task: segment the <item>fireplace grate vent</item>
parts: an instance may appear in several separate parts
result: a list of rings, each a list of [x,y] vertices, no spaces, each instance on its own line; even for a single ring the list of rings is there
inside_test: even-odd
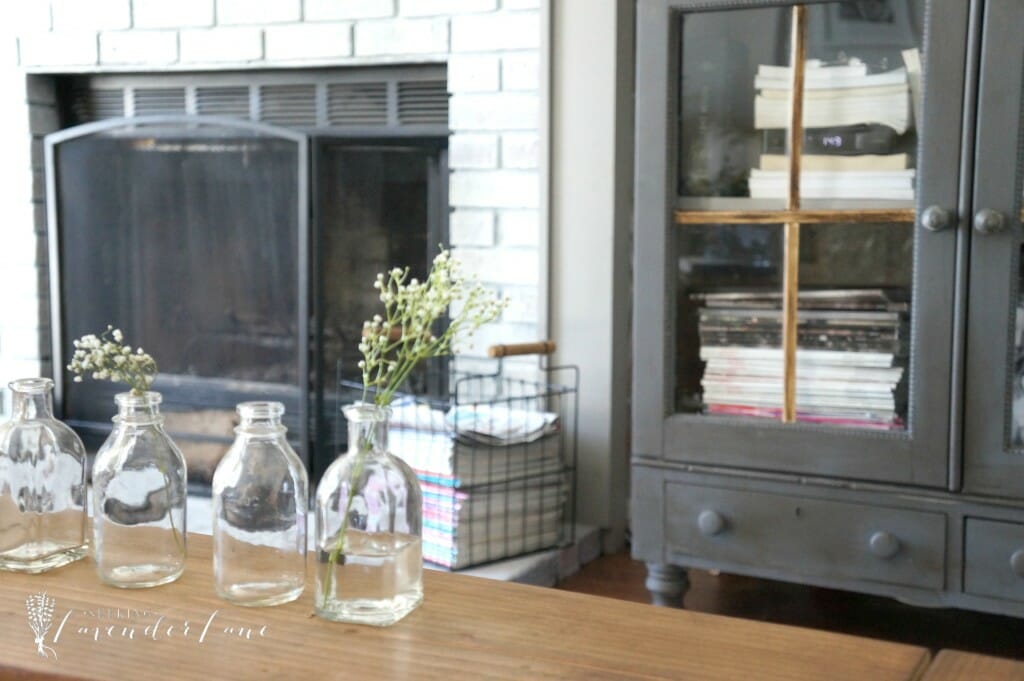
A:
[[[400,122],[404,124],[446,124],[448,119],[448,97],[446,80],[410,82],[398,82],[398,117]]]
[[[209,74],[99,75],[69,76],[71,96],[71,125],[127,116],[154,114],[210,115],[265,122],[292,128],[330,128],[408,130],[421,134],[448,134],[448,97],[445,65],[419,65],[288,72],[229,72]]]
[[[223,87],[213,86],[205,87],[199,86],[195,90],[196,113],[203,115],[209,115],[226,116],[238,118],[248,118],[250,111],[250,88],[246,86]]]
[[[83,122],[103,120],[122,117],[125,115],[124,106],[124,89],[102,88],[90,89],[86,87],[75,87],[72,93],[71,100],[71,111],[75,119]]]
[[[327,123],[332,126],[379,126],[388,124],[388,97],[387,84],[382,82],[368,82],[364,83],[332,83],[327,86]]]
[[[316,127],[317,121],[316,86],[310,85],[265,85],[260,87],[260,120],[266,122],[289,127]]]
[[[140,88],[133,88],[133,114],[137,116],[146,115],[178,115],[186,113],[186,94],[183,88],[170,87],[166,88]]]

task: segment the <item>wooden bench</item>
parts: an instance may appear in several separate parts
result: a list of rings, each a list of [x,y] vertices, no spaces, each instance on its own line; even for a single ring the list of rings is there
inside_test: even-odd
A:
[[[845,635],[670,609],[435,571],[425,571],[425,603],[399,624],[384,629],[327,622],[313,615],[311,579],[303,596],[294,603],[272,608],[242,608],[219,600],[212,589],[210,537],[190,534],[188,567],[179,582],[153,589],[121,590],[101,585],[88,559],[43,575],[0,573],[0,678],[173,679],[443,679],[693,679],[703,681],[812,681],[902,681],[919,678],[931,660],[927,649]],[[26,610],[26,598],[43,593],[54,602],[48,630],[37,643]]]

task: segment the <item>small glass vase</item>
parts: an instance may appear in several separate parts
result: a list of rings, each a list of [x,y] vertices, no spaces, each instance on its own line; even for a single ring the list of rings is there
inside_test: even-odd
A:
[[[115,396],[119,414],[113,418],[114,428],[98,452],[93,467],[93,522],[94,556],[99,577],[109,585],[124,588],[144,588],[168,583],[178,578],[184,569],[186,556],[186,521],[187,479],[185,458],[164,430],[159,407],[162,400],[160,393],[147,392],[141,395],[122,393]]]
[[[390,409],[357,403],[342,409],[348,423],[348,452],[330,465],[318,485],[316,499],[317,572],[314,599],[316,614],[328,620],[383,626],[394,624],[422,603],[422,495],[416,475],[402,460],[388,453],[386,437]]]
[[[32,573],[40,573],[78,560],[87,554],[86,528],[87,516],[86,454],[82,442],[72,430],[53,416],[52,403],[53,381],[43,378],[18,379],[8,385],[12,393],[12,419],[0,427],[0,569]]]
[[[245,402],[237,406],[241,424],[236,428],[236,440],[217,466],[212,483],[213,505],[213,567],[215,588],[221,598],[240,605],[263,606],[283,604],[297,599],[303,592],[306,574],[308,478],[303,463],[287,441],[281,419],[285,409],[281,402]]]

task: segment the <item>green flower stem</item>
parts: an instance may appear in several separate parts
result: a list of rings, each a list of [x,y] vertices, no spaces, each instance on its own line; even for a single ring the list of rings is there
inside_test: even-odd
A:
[[[337,542],[329,554],[327,574],[325,579],[321,605],[325,607],[332,587],[334,574],[340,555],[344,552],[345,536],[347,529],[349,516],[351,512],[352,504],[355,496],[354,491],[360,477],[365,464],[366,456],[373,444],[373,436],[371,432],[364,445],[357,450],[357,459],[354,465],[352,474],[349,481],[349,490],[345,510],[341,520],[341,525]]]

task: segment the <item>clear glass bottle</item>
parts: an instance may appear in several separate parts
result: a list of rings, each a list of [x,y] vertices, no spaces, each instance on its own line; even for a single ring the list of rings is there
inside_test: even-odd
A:
[[[215,587],[219,596],[236,604],[252,606],[278,605],[297,599],[304,589],[306,570],[307,539],[308,477],[302,462],[287,441],[281,419],[285,409],[281,402],[243,402],[236,407],[241,423],[236,429],[236,440],[217,466],[212,483],[213,505],[213,567]]]
[[[317,569],[314,599],[316,614],[328,620],[384,626],[398,622],[422,602],[422,495],[416,475],[403,461],[387,452],[387,426],[390,410],[369,405],[358,404],[343,408],[348,424],[348,452],[330,465],[318,485],[316,497]]]
[[[122,393],[115,396],[118,411],[112,432],[98,452],[93,467],[93,522],[94,556],[99,576],[106,584],[124,588],[141,588],[155,586],[173,581],[182,574],[186,557],[186,517],[187,483],[186,464],[182,453],[163,429],[163,418],[159,411],[162,396],[154,391],[141,394]]]
[[[15,380],[9,384],[12,395],[12,419],[0,426],[0,569],[36,573],[65,565],[87,555],[86,527],[87,520],[86,452],[80,439],[69,427],[54,418],[52,407],[53,382],[45,377]]]

